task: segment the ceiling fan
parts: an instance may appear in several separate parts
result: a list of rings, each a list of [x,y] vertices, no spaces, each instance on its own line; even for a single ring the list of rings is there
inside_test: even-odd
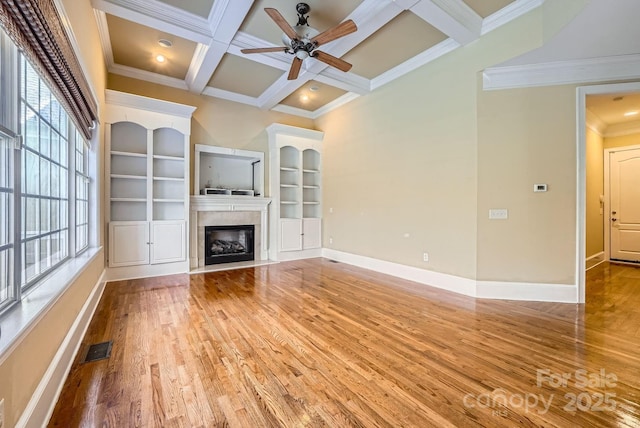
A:
[[[285,47],[275,47],[242,49],[241,52],[245,54],[273,52],[285,52],[295,56],[289,72],[288,80],[295,80],[298,76],[304,59],[312,57],[347,73],[352,68],[351,64],[339,58],[317,49],[320,46],[327,43],[357,31],[357,27],[353,20],[348,20],[321,33],[309,26],[307,13],[311,10],[307,3],[297,3],[296,8],[298,16],[298,22],[295,27],[290,26],[276,8],[264,8],[269,17],[284,31],[282,38]]]

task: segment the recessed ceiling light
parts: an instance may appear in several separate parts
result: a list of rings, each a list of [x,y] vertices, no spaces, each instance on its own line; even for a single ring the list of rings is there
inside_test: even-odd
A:
[[[309,96],[307,95],[302,95],[300,98],[300,99],[302,102],[306,102],[309,101]]]
[[[173,43],[169,40],[165,39],[159,39],[157,43],[163,47],[168,48],[172,47]]]
[[[156,56],[156,61],[160,63],[164,63],[166,60],[165,56],[160,54]]]
[[[623,114],[625,115],[623,116],[627,117],[636,115],[640,112],[636,111],[630,111]]]
[[[319,90],[320,88],[318,86],[314,85],[315,86],[311,86],[309,89],[310,91],[315,92]]]

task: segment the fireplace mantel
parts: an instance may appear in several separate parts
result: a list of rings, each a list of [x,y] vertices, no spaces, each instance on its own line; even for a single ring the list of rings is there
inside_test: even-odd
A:
[[[268,207],[271,202],[271,198],[266,198],[246,196],[229,196],[225,195],[221,196],[211,195],[195,195],[190,197],[190,266],[192,270],[198,268],[198,247],[201,243],[198,242],[198,228],[205,225],[199,224],[198,217],[198,212],[224,212],[231,213],[236,212],[240,213],[245,212],[260,212],[260,254],[256,254],[256,260],[268,260]]]

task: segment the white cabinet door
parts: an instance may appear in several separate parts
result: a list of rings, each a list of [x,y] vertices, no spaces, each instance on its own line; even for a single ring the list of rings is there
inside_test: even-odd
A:
[[[149,227],[147,222],[111,222],[109,225],[109,267],[116,267],[149,264]]]
[[[303,219],[303,249],[312,249],[321,248],[321,218],[310,218],[308,219]]]
[[[280,237],[279,241],[280,245],[280,251],[297,251],[302,249],[302,219],[280,219]]]
[[[177,262],[186,260],[186,249],[185,222],[181,221],[157,221],[151,223],[151,233],[150,260],[151,264],[167,263],[172,262]]]

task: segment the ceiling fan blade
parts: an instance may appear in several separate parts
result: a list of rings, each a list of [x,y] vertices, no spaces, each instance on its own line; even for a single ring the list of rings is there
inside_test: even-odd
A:
[[[304,61],[297,57],[294,57],[294,59],[292,63],[288,77],[288,80],[293,80],[297,79],[298,76],[303,62]]]
[[[317,46],[319,46],[357,31],[357,27],[353,20],[348,20],[340,24],[323,32],[311,39],[311,42],[315,42]]]
[[[257,53],[278,52],[283,52],[287,50],[287,48],[283,47],[266,47],[264,48],[259,48],[241,49],[241,52],[245,54]]]
[[[299,37],[295,30],[291,27],[280,13],[279,11],[274,8],[264,8],[265,11],[290,39],[298,39]]]
[[[341,59],[329,54],[322,51],[317,50],[313,52],[312,56],[318,60],[323,62],[344,72],[348,72],[352,68],[352,64],[349,63]]]

